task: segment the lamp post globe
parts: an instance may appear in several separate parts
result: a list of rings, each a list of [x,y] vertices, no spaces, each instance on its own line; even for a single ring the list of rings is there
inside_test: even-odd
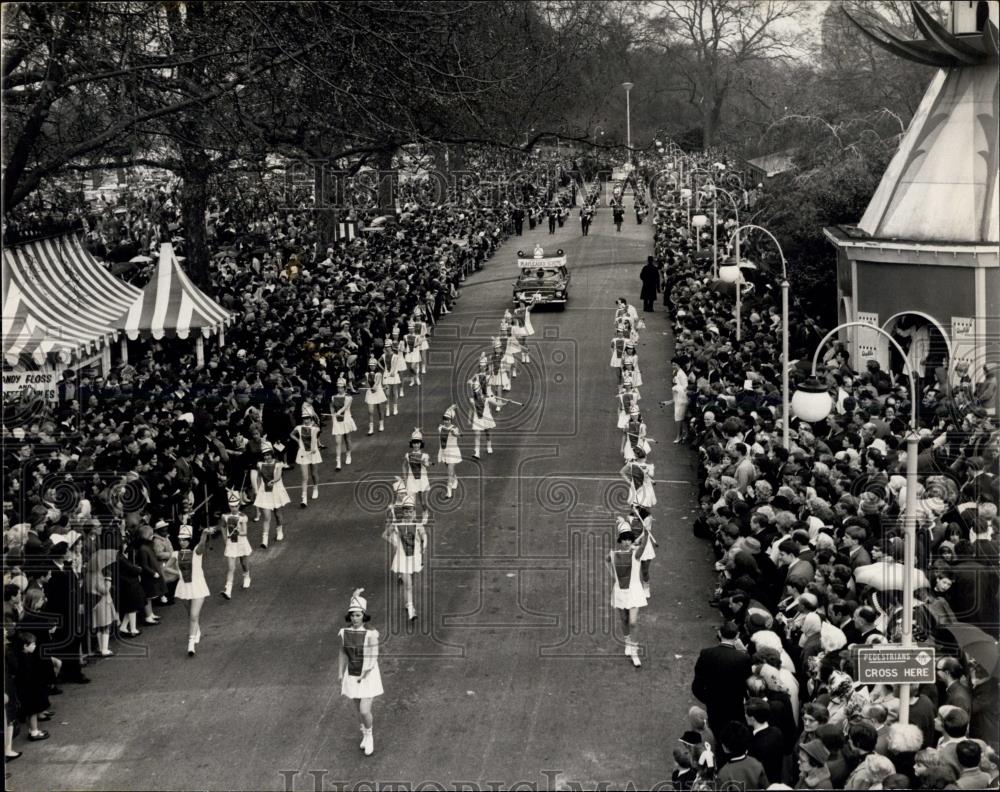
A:
[[[833,408],[833,401],[826,387],[815,378],[811,377],[796,390],[791,400],[791,411],[797,417],[810,423],[816,423],[826,419],[830,414]]]
[[[699,214],[691,217],[691,225],[696,228],[700,229],[704,227],[709,223],[709,218],[705,215]]]
[[[740,279],[741,275],[739,266],[735,262],[722,265],[718,268],[719,279],[726,283],[737,283]]]

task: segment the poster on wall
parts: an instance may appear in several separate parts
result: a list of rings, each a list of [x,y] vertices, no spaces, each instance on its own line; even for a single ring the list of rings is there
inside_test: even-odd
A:
[[[5,399],[15,399],[28,398],[32,400],[39,399],[52,403],[57,401],[58,397],[57,385],[58,381],[57,375],[51,371],[23,371],[3,370],[3,394]]]

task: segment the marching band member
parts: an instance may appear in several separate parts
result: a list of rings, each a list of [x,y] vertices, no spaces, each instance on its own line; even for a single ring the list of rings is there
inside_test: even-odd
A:
[[[250,574],[249,557],[252,552],[247,536],[248,519],[246,514],[242,512],[240,495],[234,491],[229,491],[228,497],[229,513],[222,515],[220,522],[220,531],[226,539],[224,556],[227,560],[227,574],[225,586],[221,596],[228,600],[231,598],[236,561],[238,558],[243,572],[243,589],[250,588]]]
[[[423,556],[427,541],[424,524],[415,519],[415,502],[412,496],[406,494],[403,498],[394,518],[388,521],[382,536],[394,549],[391,571],[397,574],[403,583],[405,600],[408,617],[411,621],[417,618],[413,602],[413,575],[423,570]]]
[[[404,337],[405,347],[404,360],[407,365],[409,373],[409,386],[413,387],[420,384],[421,363],[421,339],[416,330],[416,323],[412,320],[408,322],[406,335]]]
[[[390,338],[386,338],[384,343],[383,352],[379,360],[380,366],[383,372],[382,381],[387,397],[387,403],[386,410],[387,414],[398,415],[398,400],[402,395],[401,372],[405,370],[405,363],[402,352],[398,352],[398,344],[394,344]]]
[[[640,528],[645,531],[648,540],[640,558],[640,571],[645,598],[650,599],[649,571],[651,562],[656,556],[655,548],[658,544],[651,530],[652,516],[647,508],[640,506],[634,506],[630,522],[634,532],[638,532]]]
[[[351,448],[350,435],[357,427],[351,415],[351,405],[354,398],[347,393],[347,381],[342,377],[336,381],[337,392],[331,399],[332,433],[335,439],[336,447],[336,471],[341,470],[341,459],[342,449],[346,449],[346,464],[351,465]]]
[[[374,431],[374,421],[377,413],[378,419],[378,428],[380,432],[384,431],[383,405],[387,400],[383,387],[383,372],[379,367],[379,363],[375,357],[370,357],[368,363],[368,370],[365,376],[365,384],[367,388],[365,399],[369,415],[369,421],[368,436],[372,435]]]
[[[641,661],[638,655],[637,633],[639,609],[648,605],[641,583],[640,559],[647,541],[646,534],[636,535],[628,521],[619,516],[616,528],[617,547],[610,552],[607,560],[613,581],[612,598],[611,603],[613,608],[619,612],[622,622],[625,641],[625,655],[631,659],[634,666],[640,669]]]
[[[496,426],[491,410],[491,406],[495,406],[498,414],[502,408],[501,400],[488,392],[484,392],[481,378],[473,378],[471,400],[473,411],[472,427],[475,434],[475,447],[473,458],[480,459],[480,445],[481,435],[485,433],[487,454],[493,454],[490,430]]]
[[[534,303],[541,299],[540,295],[535,294],[530,304],[522,300],[514,312],[512,332],[513,336],[517,338],[521,354],[521,361],[524,365],[530,362],[530,358],[527,346],[526,338],[534,334],[534,329],[531,323],[530,315],[531,309]]]
[[[404,455],[403,468],[403,476],[408,494],[419,500],[423,514],[426,518],[428,511],[427,497],[426,493],[430,488],[427,472],[430,461],[429,455],[423,451],[424,443],[421,430],[417,428],[412,433],[409,441],[410,451]]]
[[[650,451],[649,441],[646,435],[647,429],[642,417],[637,403],[632,402],[629,411],[629,418],[623,430],[622,454],[626,462],[636,458],[635,450],[640,447],[647,456]]]
[[[495,394],[511,390],[511,383],[506,364],[504,362],[504,353],[501,340],[498,336],[492,339],[493,349],[490,359],[490,384]]]
[[[440,447],[438,453],[437,462],[447,464],[447,474],[446,497],[451,498],[453,490],[457,489],[458,485],[454,466],[462,461],[461,451],[458,445],[458,437],[462,434],[454,421],[457,406],[453,404],[447,408],[442,417],[442,422],[439,426],[439,437]]]
[[[418,347],[420,363],[420,373],[426,374],[426,354],[429,349],[429,325],[424,321],[423,310],[419,304],[413,310],[414,329],[420,340]]]
[[[634,386],[638,388],[642,386],[642,380],[641,373],[638,366],[638,356],[635,349],[635,343],[631,339],[627,339],[625,345],[625,350],[621,361],[623,375],[627,372],[632,373]]]
[[[338,676],[341,681],[341,692],[343,696],[356,701],[362,734],[361,748],[367,757],[374,752],[372,704],[374,698],[384,693],[378,663],[378,650],[379,634],[377,630],[365,626],[371,620],[367,610],[367,601],[362,595],[365,589],[359,588],[353,592],[346,618],[349,626],[340,630],[338,634],[341,641],[341,651],[338,656]]]
[[[274,446],[269,442],[265,441],[260,450],[264,458],[251,472],[251,483],[256,493],[254,505],[263,512],[263,531],[261,548],[267,549],[269,539],[271,515],[274,515],[277,541],[283,541],[283,527],[280,509],[291,502],[281,479],[285,465],[274,458]]]
[[[319,494],[318,485],[318,466],[322,461],[319,445],[320,431],[314,414],[303,409],[301,417],[301,424],[293,429],[291,436],[296,442],[298,446],[296,462],[300,467],[302,478],[301,508],[307,507],[309,484],[312,483],[312,498],[317,499]]]
[[[512,316],[509,310],[506,310],[503,318],[500,324],[500,336],[504,343],[504,352],[503,361],[509,370],[511,379],[518,377],[517,364],[517,358],[521,351],[521,346],[517,338],[513,333],[513,329],[511,324]]]
[[[468,384],[473,388],[475,382],[479,382],[480,388],[484,395],[489,396],[493,396],[493,391],[489,369],[489,361],[485,353],[481,353],[478,359],[478,369],[473,375]]]
[[[630,305],[625,297],[619,297],[616,301],[615,321],[622,318],[628,318],[631,329],[636,327],[638,320],[638,313],[634,307]]]
[[[612,355],[611,356],[610,365],[616,372],[618,382],[621,383],[622,379],[622,375],[621,360],[624,354],[625,340],[624,325],[618,324],[615,331],[615,336],[611,342]]]
[[[210,594],[203,570],[204,553],[207,541],[218,529],[212,528],[202,531],[197,545],[191,550],[193,529],[191,525],[184,524],[179,527],[178,539],[180,550],[172,552],[180,575],[174,595],[175,599],[187,602],[189,619],[188,656],[195,656],[195,647],[200,641],[201,636],[200,625],[200,614],[204,601]]]
[[[623,479],[629,483],[630,487],[629,504],[635,506],[642,506],[650,510],[658,502],[653,487],[654,465],[646,460],[646,452],[640,447],[634,449],[635,458],[625,463],[620,472]]]
[[[634,386],[633,380],[630,373],[624,373],[622,383],[619,387],[619,392],[616,397],[619,402],[619,407],[617,425],[618,429],[625,429],[629,419],[632,405],[636,404],[640,401],[641,397],[638,391]]]

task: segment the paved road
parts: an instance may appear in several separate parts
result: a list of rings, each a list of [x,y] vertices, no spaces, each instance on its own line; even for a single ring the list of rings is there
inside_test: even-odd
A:
[[[604,208],[585,239],[574,222],[550,236],[541,228],[506,243],[486,269],[465,281],[455,310],[436,329],[422,391],[407,390],[401,413],[373,438],[358,434],[353,465],[337,473],[325,462],[320,500],[288,512],[287,542],[253,554],[253,588],[226,602],[214,595],[203,610],[203,638],[197,658],[187,659],[183,606],[163,608],[163,623],[88,670],[95,683],[57,698],[50,742],[28,745],[6,780],[17,789],[302,789],[368,782],[508,787],[520,781],[545,789],[609,782],[644,789],[670,778],[671,752],[690,702],[689,681],[697,649],[711,642],[711,558],[689,530],[695,499],[691,453],[672,445],[672,416],[654,405],[669,394],[670,337],[662,309],[648,317],[639,347],[649,436],[665,441],[652,451],[659,479],[655,531],[660,543],[650,606],[642,612],[643,670],[632,669],[608,606],[610,581],[603,562],[626,490],[616,477],[620,467],[609,343],[615,296],[638,297],[638,272],[651,248],[651,226],[629,223],[617,234]],[[571,305],[563,313],[542,308],[534,313],[533,363],[516,379],[511,397],[525,404],[504,409],[494,441],[495,455],[460,465],[461,491],[445,502],[441,468],[436,468],[428,568],[419,579],[419,621],[407,625],[380,533],[386,481],[396,474],[412,427],[421,425],[436,451],[435,430],[444,407],[461,398],[464,383],[508,307],[517,249],[538,243],[565,248],[573,274]],[[381,666],[386,693],[375,704],[375,756],[362,756],[353,706],[340,696],[336,677],[337,637],[351,588],[365,585],[375,624],[384,637]],[[206,565],[210,588],[217,593],[225,573],[218,545]],[[471,452],[471,432],[462,443],[467,459]]]

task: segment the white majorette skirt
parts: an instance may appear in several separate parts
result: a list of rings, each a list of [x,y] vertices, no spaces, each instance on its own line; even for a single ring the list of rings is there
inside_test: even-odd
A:
[[[656,505],[657,501],[652,482],[647,476],[639,488],[635,487],[634,482],[630,484],[630,504],[642,506],[648,509]]]
[[[646,561],[654,559],[656,555],[652,534],[650,533],[647,539],[643,552],[640,557],[640,561]]]
[[[639,566],[639,560],[633,556],[629,585],[626,589],[620,588],[617,578],[614,580],[611,602],[613,608],[625,610],[644,607],[648,604],[647,599],[643,591]]]
[[[366,393],[364,398],[366,404],[381,404],[386,402],[387,398],[381,386],[373,389],[369,389]]]
[[[618,415],[617,426],[618,429],[623,429],[627,426],[629,418],[628,414],[623,410],[619,409]]]
[[[623,456],[624,460],[629,461],[636,459],[632,444],[626,437],[626,439],[623,445]],[[651,451],[649,444],[644,438],[640,438],[639,445],[646,453],[648,455]]]
[[[268,492],[262,488],[257,492],[254,502],[255,507],[272,510],[290,504],[290,499],[283,485],[280,481],[273,485],[272,491]]]
[[[245,557],[251,555],[252,549],[246,536],[241,536],[234,542],[227,540],[224,552],[224,557],[231,558]]]
[[[400,372],[406,369],[405,362],[400,354],[394,354],[390,365],[390,369],[383,374],[383,385],[393,385],[400,384],[401,380],[400,376]]]
[[[191,581],[185,582],[182,577],[179,578],[177,584],[174,595],[177,599],[188,600],[203,598],[210,596],[210,592],[205,579],[202,566],[201,556],[194,554],[192,560]]]
[[[409,351],[404,354],[404,359],[406,363],[411,364],[420,364],[420,349],[418,345],[413,351]]]
[[[640,370],[637,368],[632,369],[633,383],[633,387],[638,388],[642,386],[642,378]]]
[[[445,448],[439,449],[437,459],[438,463],[449,464],[454,464],[462,462],[462,455],[455,436],[450,436],[447,441]]]
[[[303,448],[300,448],[297,453],[295,463],[300,465],[313,464],[322,464],[321,452],[317,449],[312,451],[309,451]]]
[[[368,675],[359,682],[360,677],[354,677],[345,671],[343,678],[341,691],[343,696],[352,699],[374,698],[383,694],[383,688],[378,665],[376,664],[371,670]]]
[[[426,335],[421,337],[421,342],[419,348],[421,351],[425,351],[429,350],[429,343]]]
[[[484,408],[482,417],[478,417],[473,413],[472,427],[474,431],[485,431],[496,427],[496,423],[492,415],[489,405],[488,403]]]
[[[489,375],[489,385],[493,388],[495,393],[497,393],[501,390],[510,390],[511,384],[509,374],[505,368],[498,374]]]
[[[343,420],[337,420],[335,416],[332,420],[331,434],[335,435],[344,435],[356,431],[357,427],[351,415],[350,411],[346,411]]]
[[[613,351],[610,361],[610,366],[614,368],[621,368],[621,358]]]
[[[430,487],[429,480],[426,474],[426,471],[422,471],[419,477],[414,477],[412,473],[408,471],[406,479],[406,489],[408,494],[415,495],[418,493],[428,491]]]
[[[414,545],[414,550],[413,555],[407,555],[399,545],[398,542],[395,542],[395,553],[391,565],[391,572],[398,574],[413,574],[421,572],[423,568],[421,542],[416,541]]]

